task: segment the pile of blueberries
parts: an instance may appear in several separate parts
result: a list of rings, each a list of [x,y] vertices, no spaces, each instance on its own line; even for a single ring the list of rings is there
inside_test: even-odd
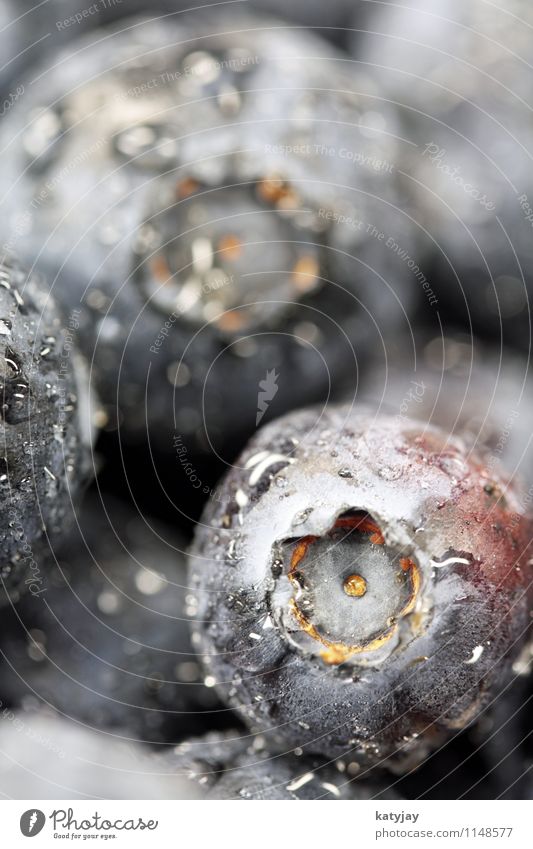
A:
[[[250,1],[136,0],[4,0],[0,6],[0,552],[0,791],[35,798],[110,795],[267,799],[530,798],[533,791],[531,720],[533,513],[529,295],[533,293],[533,151],[531,37],[533,10],[528,0],[509,0],[503,8],[477,0]],[[102,781],[96,762],[129,778]]]

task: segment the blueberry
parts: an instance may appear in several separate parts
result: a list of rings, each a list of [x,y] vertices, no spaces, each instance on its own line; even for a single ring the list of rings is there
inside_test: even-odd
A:
[[[205,789],[207,799],[264,800],[349,800],[378,798],[395,799],[399,798],[391,789],[372,781],[354,781],[355,770],[350,770],[351,765],[341,761],[334,764],[330,762],[294,754],[275,754],[265,749],[265,739],[260,736],[250,737],[227,732],[225,735],[209,733],[203,738],[184,742],[171,753],[162,755],[160,761],[171,768],[179,776],[185,774]]]
[[[533,293],[532,187],[528,153],[532,139],[528,99],[531,86],[531,48],[527,33],[533,21],[531,6],[526,0],[513,2],[513,12],[475,0],[466,4],[447,0],[399,4],[366,3],[366,15],[358,18],[354,55],[372,69],[386,94],[401,105],[405,137],[412,143],[401,149],[407,153],[401,170],[406,174],[407,208],[418,226],[421,241],[419,249],[437,297],[440,313],[477,334],[530,350],[530,300]]]
[[[60,714],[95,728],[105,728],[130,739],[155,743],[174,743],[190,734],[201,732],[208,722],[213,728],[235,723],[228,710],[220,704],[213,689],[203,685],[203,674],[192,647],[186,615],[188,600],[183,552],[184,540],[108,498],[102,503],[93,495],[81,506],[79,526],[57,555],[58,564],[48,570],[48,584],[41,597],[23,599],[5,618],[1,645],[3,656],[1,697],[4,702],[31,710],[41,702]]]
[[[0,503],[1,507],[0,542],[2,553],[0,572],[3,582],[2,600],[13,598],[25,590],[38,597],[48,582],[41,563],[50,543],[57,542],[72,519],[72,503],[76,501],[89,475],[91,446],[93,433],[87,368],[73,345],[70,325],[74,318],[65,323],[48,293],[46,285],[37,275],[28,275],[14,260],[0,263]]]
[[[528,547],[532,528],[527,495],[458,439],[437,428],[346,406],[296,412],[262,429],[223,481],[221,498],[207,506],[191,555],[191,584],[199,596],[195,630],[204,662],[220,693],[237,709],[251,728],[263,731],[269,747],[284,745],[339,758],[351,751],[361,766],[386,763],[399,770],[412,764],[447,735],[471,723],[510,674],[510,666],[525,641],[529,623],[527,588],[532,575]]]
[[[395,113],[362,71],[354,82],[345,72],[340,54],[312,35],[241,12],[217,17],[210,9],[209,16],[179,16],[161,22],[133,21],[82,40],[42,72],[2,125],[2,140],[7,146],[3,185],[14,220],[31,205],[32,213],[21,250],[51,274],[54,294],[69,309],[81,309],[79,338],[111,420],[117,412],[122,435],[134,441],[149,438],[155,449],[169,455],[176,432],[184,437],[189,454],[205,450],[230,461],[256,425],[261,381],[268,381],[269,418],[300,404],[321,401],[382,343],[382,336],[404,322],[418,286],[406,258],[386,244],[390,237],[410,256],[409,233],[397,186],[398,125]]]

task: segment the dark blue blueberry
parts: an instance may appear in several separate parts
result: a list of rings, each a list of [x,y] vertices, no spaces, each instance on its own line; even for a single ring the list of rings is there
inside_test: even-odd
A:
[[[261,421],[299,405],[324,401],[338,385],[356,380],[359,367],[387,334],[402,326],[419,286],[403,254],[411,255],[409,224],[398,195],[396,160],[401,140],[395,113],[363,70],[352,80],[341,55],[311,33],[267,21],[238,9],[220,16],[209,14],[149,22],[143,19],[84,38],[34,73],[36,80],[2,123],[2,143],[6,145],[2,186],[13,239],[27,257],[49,272],[52,291],[66,308],[81,310],[79,338],[111,422],[128,441],[149,440],[155,451],[172,454],[174,436],[182,435],[189,454],[205,451],[229,462]],[[15,223],[30,210],[23,240]],[[401,250],[401,255],[388,244],[390,238]]]
[[[202,671],[191,643],[186,607],[193,604],[187,593],[183,539],[111,499],[101,502],[93,495],[84,502],[78,516],[79,525],[56,555],[57,563],[47,569],[47,583],[39,597],[27,597],[6,614],[1,646],[3,656],[1,698],[12,706],[33,710],[42,703],[64,716],[95,728],[111,729],[127,739],[157,743],[174,743],[193,733],[234,723],[229,711],[220,704],[213,689],[205,686]]]
[[[48,292],[48,287],[37,274],[29,274],[12,260],[0,263],[0,548],[1,552],[0,575],[3,582],[0,600],[13,599],[26,590],[37,597],[49,581],[43,564],[50,544],[56,544],[72,521],[72,504],[77,502],[91,470],[90,454],[93,432],[93,416],[87,368],[73,344],[75,317],[63,319]]]
[[[237,709],[251,728],[264,732],[269,747],[285,745],[338,758],[350,752],[361,766],[384,763],[398,770],[410,766],[452,733],[471,724],[509,678],[511,663],[526,641],[529,625],[531,512],[527,495],[498,469],[490,467],[460,439],[432,426],[344,406],[297,412],[263,428],[226,476],[219,499],[206,507],[191,556],[190,581],[199,599],[195,627],[204,663],[223,697]]]

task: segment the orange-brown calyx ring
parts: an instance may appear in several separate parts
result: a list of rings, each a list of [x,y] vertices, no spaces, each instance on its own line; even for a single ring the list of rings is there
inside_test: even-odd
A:
[[[368,514],[352,511],[338,519],[331,530],[322,537],[308,536],[290,542],[290,557],[287,575],[295,590],[289,608],[308,647],[312,647],[309,636],[320,645],[319,653],[325,663],[336,665],[344,662],[354,655],[378,650],[397,634],[399,620],[414,610],[420,589],[420,572],[412,558],[399,556],[385,545],[384,537],[377,523]]]

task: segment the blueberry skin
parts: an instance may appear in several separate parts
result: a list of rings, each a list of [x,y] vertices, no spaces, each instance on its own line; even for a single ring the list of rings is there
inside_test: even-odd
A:
[[[40,564],[50,545],[58,541],[72,520],[72,504],[77,502],[91,472],[90,452],[93,438],[92,407],[86,366],[73,344],[68,322],[63,320],[42,279],[35,274],[29,275],[13,260],[7,260],[0,265],[0,498],[2,520],[0,524],[1,576],[3,581],[2,602],[27,590],[38,596],[47,581]]]
[[[463,332],[452,328],[439,335],[422,331],[415,334],[415,340],[399,339],[389,345],[386,358],[376,357],[373,364],[363,374],[357,399],[387,414],[409,417],[459,435],[467,444],[485,456],[489,468],[504,467],[511,477],[519,476],[528,487],[533,483],[533,448],[531,444],[531,381],[528,359],[511,348],[495,349]]]
[[[92,366],[92,376],[112,419],[118,402],[121,433],[133,440],[149,439],[164,454],[172,451],[174,430],[186,437],[189,451],[217,451],[228,462],[256,425],[258,385],[270,370],[286,370],[268,414],[276,416],[295,405],[319,401],[381,343],[381,335],[404,323],[418,285],[405,261],[365,228],[376,225],[411,251],[394,165],[400,140],[395,113],[364,73],[351,80],[341,55],[311,34],[242,12],[217,16],[182,16],[162,22],[133,19],[77,42],[73,50],[58,55],[10,112],[0,131],[7,155],[2,186],[13,227],[24,210],[32,208],[25,239],[12,236],[28,258],[49,272],[53,292],[66,309],[81,309],[79,341]],[[216,286],[204,282],[205,262],[220,264],[228,271],[221,308],[230,318],[222,329],[216,322]],[[226,214],[231,203],[244,254],[238,269],[230,273],[232,232],[220,233],[220,205]],[[250,328],[237,320],[245,310],[242,300],[264,304],[264,318]],[[169,231],[192,258],[173,265]],[[192,275],[196,312],[182,302]],[[267,277],[270,259],[277,274]]]
[[[351,751],[360,765],[380,763],[398,770],[410,765],[450,733],[472,722],[509,675],[509,666],[526,640],[529,623],[527,589],[532,573],[527,549],[531,538],[531,518],[521,489],[494,470],[486,471],[482,460],[459,440],[433,427],[332,405],[324,410],[312,409],[287,416],[261,430],[226,477],[221,498],[208,504],[191,553],[190,582],[198,597],[194,626],[203,660],[224,699],[236,707],[250,727],[264,732],[269,747],[285,745],[338,758]],[[354,561],[366,578],[368,591],[362,598],[348,597]],[[378,569],[389,590],[381,595],[368,567]],[[335,541],[346,525],[354,540]]]
[[[408,152],[402,167],[406,177],[407,206],[420,229],[419,253],[426,266],[431,263],[431,278],[442,316],[478,334],[528,351],[530,347],[530,301],[533,293],[531,215],[533,189],[529,156],[532,141],[529,98],[531,87],[531,47],[528,35],[533,18],[528,0],[517,0],[502,10],[478,0],[465,4],[457,0],[420,0],[393,7],[378,3],[367,3],[365,15],[357,17],[359,31],[354,34],[353,56],[372,72],[385,92],[400,108],[404,132],[411,143],[403,149]]]
[[[103,503],[92,493],[80,508],[79,525],[57,554],[57,564],[49,568],[47,589],[39,598],[25,597],[7,613],[2,638],[2,699],[13,707],[32,711],[42,703],[64,716],[89,727],[106,729],[123,738],[158,744],[174,744],[191,734],[202,732],[207,723],[216,728],[234,724],[234,717],[220,704],[213,689],[204,686],[202,672],[192,646],[186,612],[187,589],[183,539],[107,496]]]
[[[260,800],[353,800],[379,798],[392,799],[400,798],[383,781],[380,786],[376,781],[368,780],[354,781],[345,762],[340,761],[336,763],[289,753],[274,753],[265,748],[265,739],[261,735],[247,736],[226,732],[225,735],[212,733],[202,738],[185,741],[168,754],[160,756],[160,763],[180,776],[186,775],[203,788],[207,799]]]

